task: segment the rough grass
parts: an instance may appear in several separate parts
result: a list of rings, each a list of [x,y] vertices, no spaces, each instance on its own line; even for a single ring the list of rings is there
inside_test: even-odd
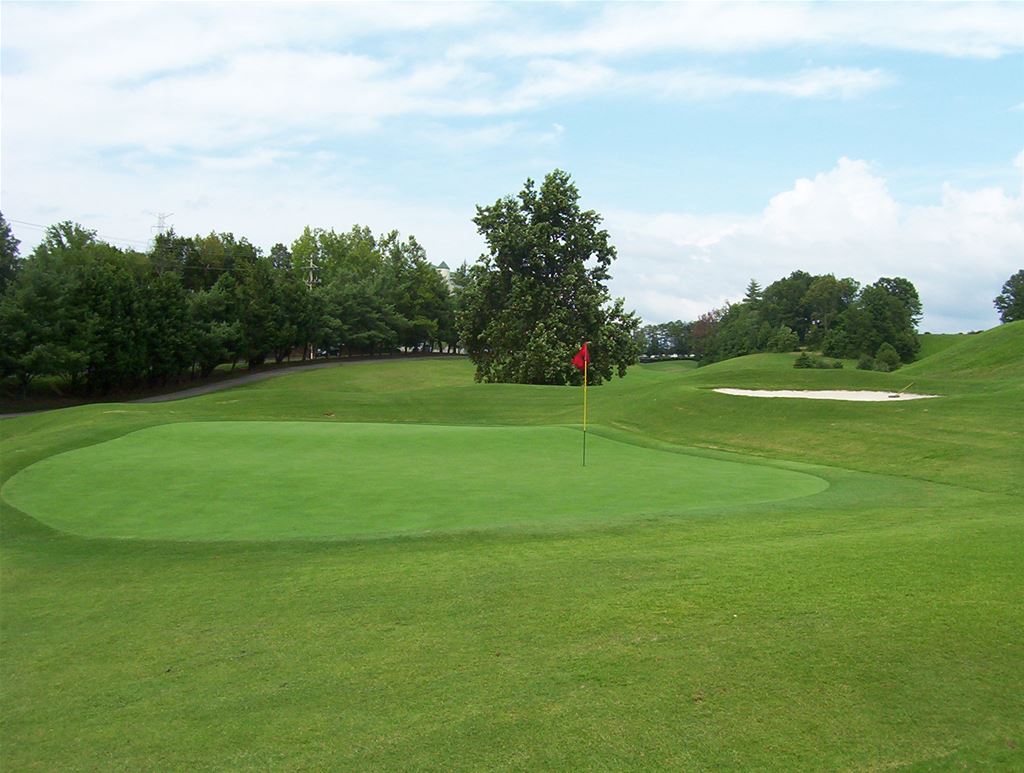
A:
[[[1018,324],[973,337],[893,374],[793,370],[790,356],[763,355],[690,371],[637,367],[627,378],[591,391],[594,431],[639,446],[682,449],[703,459],[762,462],[802,471],[809,462],[831,486],[819,494],[791,500],[539,529],[535,525],[366,540],[181,541],[80,538],[51,528],[2,503],[0,763],[4,770],[525,769],[1020,769],[1024,763],[1024,604],[1024,510],[1020,496],[1023,327]],[[4,480],[35,462],[162,425],[201,421],[284,421],[544,427],[579,423],[578,390],[472,384],[466,362],[391,363],[308,373],[175,404],[81,407],[2,423]],[[940,400],[867,404],[742,399],[709,392],[711,386],[783,388],[899,388],[912,378]],[[436,485],[458,491],[475,469],[473,465],[437,470]],[[662,473],[649,472],[643,490],[672,485]]]
[[[932,355],[938,353],[967,339],[971,333],[939,334],[931,333],[924,333],[918,337],[921,347],[916,359],[919,361]]]

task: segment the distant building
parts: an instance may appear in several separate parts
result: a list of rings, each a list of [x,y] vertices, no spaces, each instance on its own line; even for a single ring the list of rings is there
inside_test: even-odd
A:
[[[454,291],[454,285],[451,276],[451,272],[447,263],[442,261],[441,263],[434,267],[447,284],[449,291]]]

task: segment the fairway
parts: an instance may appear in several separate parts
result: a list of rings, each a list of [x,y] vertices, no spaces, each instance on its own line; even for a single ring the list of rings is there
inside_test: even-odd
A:
[[[488,427],[241,421],[167,423],[43,460],[18,473],[3,487],[4,499],[53,528],[82,536],[182,540],[246,540],[321,539],[415,533],[427,531],[606,523],[642,517],[675,515],[689,510],[751,504],[816,494],[829,486],[821,477],[772,467],[662,451],[589,434],[587,467],[581,465],[581,432],[565,427]]]
[[[846,369],[794,370],[792,354],[753,355],[694,369],[660,362],[591,390],[587,468],[582,468],[577,389],[476,383],[465,359],[394,360],[296,373],[225,392],[160,404],[99,404],[2,421],[0,521],[0,768],[7,770],[927,770],[1024,769],[1024,564],[1021,477],[1024,389],[1024,323],[1013,323],[957,342],[893,374]],[[889,403],[736,398],[713,389],[897,391],[909,383],[938,399]]]

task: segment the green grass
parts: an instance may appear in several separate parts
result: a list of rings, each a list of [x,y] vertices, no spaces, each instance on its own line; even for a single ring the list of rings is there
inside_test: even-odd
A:
[[[601,516],[583,520],[536,494],[548,481],[555,492],[584,471],[558,469],[561,438],[578,452],[579,390],[475,384],[464,361],[389,362],[305,373],[173,404],[86,406],[2,422],[4,499],[28,481],[27,495],[64,504],[37,519],[5,500],[0,521],[0,765],[4,770],[597,769],[1020,769],[1024,764],[1024,514],[1019,477],[1024,466],[1024,325],[1017,323],[962,340],[895,373],[794,370],[791,355],[757,355],[690,371],[652,364],[591,392],[591,460],[604,488]],[[333,531],[330,538],[283,539],[282,524],[308,513],[297,489],[275,525],[263,498],[295,486],[277,479],[295,454],[296,426],[322,459],[354,432],[366,439],[422,437],[416,487],[444,494],[444,505],[412,498],[403,512],[487,516],[381,531]],[[216,518],[238,529],[238,499],[251,495],[253,531],[246,539],[178,538],[158,511],[194,512],[183,493],[165,496],[155,480],[182,483],[171,470],[194,453],[208,496],[233,462],[268,460],[217,510],[189,528],[207,529]],[[401,497],[402,461],[376,451],[324,464],[314,494],[361,502],[356,513]],[[129,464],[116,483],[136,491],[134,539],[73,535],[88,515],[87,495],[44,474],[81,475],[106,497],[108,464]],[[715,394],[711,387],[895,389],[910,381],[939,400],[880,404],[748,399]],[[522,491],[498,508],[461,507],[458,497],[495,453],[521,456],[526,437],[546,455],[544,463],[510,462],[508,471]],[[776,483],[784,472],[828,481],[828,488],[801,498],[736,504],[730,488],[759,473]],[[697,469],[726,475],[708,486],[725,498],[694,504],[690,485],[675,479]],[[644,511],[644,504],[674,490],[678,506]],[[133,441],[151,450],[149,460],[126,453]],[[218,455],[195,446],[205,428]],[[530,517],[511,521],[501,515],[517,505]],[[377,486],[352,479],[379,474]]]
[[[925,333],[919,336],[921,347],[917,357],[918,361],[940,352],[965,340],[970,334],[966,333],[944,334]]]
[[[18,473],[2,490],[7,501],[52,527],[81,536],[188,540],[309,539],[406,534],[426,531],[608,523],[621,520],[792,498],[818,493],[828,486],[824,480],[805,473],[655,450],[589,434],[589,467],[581,465],[582,433],[566,428],[461,427],[291,422],[191,422],[158,426],[46,459]],[[452,470],[469,471],[456,487],[439,482],[439,475]],[[664,482],[651,488],[651,478]]]
[[[1024,378],[1024,358],[1021,351],[1021,340],[1024,335],[1024,320],[1000,326],[982,335],[965,336],[954,345],[944,348],[930,357],[907,366],[906,373],[938,375],[956,378],[985,379],[998,378]]]

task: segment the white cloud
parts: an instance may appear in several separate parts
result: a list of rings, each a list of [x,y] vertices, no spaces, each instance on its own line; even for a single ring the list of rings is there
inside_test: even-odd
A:
[[[621,153],[623,166],[642,156],[657,165],[666,147],[596,146],[615,133],[592,131],[594,115],[605,109],[612,125],[628,99],[636,127],[650,120],[639,101],[670,103],[765,95],[788,100],[850,100],[886,88],[896,77],[862,58],[865,48],[926,52],[944,56],[997,57],[1024,51],[1024,5],[739,4],[713,3],[555,5],[461,3],[384,5],[379,4],[129,3],[3,5],[3,205],[6,216],[44,224],[68,217],[107,233],[146,236],[153,221],[143,210],[174,210],[176,226],[185,233],[230,229],[264,246],[293,239],[305,224],[344,228],[356,222],[417,234],[433,256],[457,264],[482,249],[470,219],[475,203],[511,191],[528,175],[536,177],[554,166],[599,165]],[[865,281],[900,272],[919,282],[929,315],[991,308],[991,288],[957,299],[946,292],[968,276],[964,289],[1002,280],[1019,267],[1021,190],[947,188],[931,207],[909,206],[893,198],[883,177],[862,161],[841,159],[836,167],[782,190],[757,214],[703,215],[604,211],[621,255],[615,288],[652,320],[691,316],[739,295],[751,276],[766,283],[796,268],[854,274]],[[720,55],[785,50],[764,72],[748,57]],[[722,143],[749,142],[772,154],[774,138],[737,133]],[[478,185],[475,199],[458,199],[456,173]],[[573,114],[572,102],[602,103]],[[805,59],[809,63],[782,71],[780,63]],[[709,154],[731,152],[708,139]]]
[[[254,144],[286,150],[305,141],[372,133],[393,119],[510,116],[600,94],[638,94],[665,99],[699,100],[758,93],[797,98],[855,98],[889,84],[890,76],[876,68],[822,67],[771,76],[752,76],[671,67],[638,72],[586,57],[534,56],[521,61],[519,44],[505,68],[491,62],[445,56],[452,29],[473,33],[494,25],[494,19],[512,19],[508,26],[523,30],[529,15],[506,6],[460,4],[389,6],[394,13],[381,13],[372,6],[321,4],[300,7],[253,4],[210,5],[87,4],[79,5],[13,5],[4,12],[4,143],[39,162],[69,144],[81,155],[104,149],[140,148],[156,153],[194,151],[200,155]],[[646,30],[665,14],[704,17],[706,11],[687,6],[633,7]],[[385,31],[397,41],[390,46],[361,50],[361,41]],[[602,31],[581,29],[566,37],[594,35],[595,51],[602,52]],[[761,18],[766,13],[754,5],[727,13]],[[783,20],[802,11],[781,5],[777,12]],[[615,19],[623,10],[611,5],[600,19]],[[438,39],[421,37],[428,32],[449,32]]]
[[[4,5],[4,19],[7,30],[18,29],[18,35],[5,35],[5,46],[13,48],[35,68],[47,68],[52,72],[86,81],[110,78],[125,78],[133,81],[191,71],[232,58],[238,52],[256,49],[288,51],[301,48],[328,51],[351,47],[356,41],[377,35],[409,33],[414,36],[439,31],[457,32],[497,24],[508,15],[503,6],[483,3],[391,3],[385,13],[376,3],[227,3],[93,3],[71,4],[22,3]]]
[[[653,73],[632,79],[634,83],[645,83],[647,87],[668,97],[696,100],[703,99],[716,99],[745,94],[772,94],[794,98],[836,98],[847,99],[859,97],[893,83],[892,77],[878,68],[867,70],[858,68],[839,67],[807,69],[782,77],[762,77],[740,76],[705,71],[681,70]]]
[[[798,179],[791,188],[772,197],[760,214],[703,216],[609,212],[606,223],[621,255],[615,269],[614,291],[627,297],[651,322],[693,317],[728,300],[738,301],[751,277],[765,285],[798,269],[849,276],[866,283],[884,276],[905,276],[915,283],[922,297],[925,315],[922,327],[937,332],[983,328],[997,323],[991,301],[1006,278],[1019,268],[1024,249],[1024,196],[998,188],[965,191],[946,184],[940,202],[926,206],[901,204],[890,194],[885,180],[864,161],[841,158],[834,168],[811,179]]]
[[[963,57],[994,58],[1024,50],[1024,8],[1015,4],[943,3],[870,4],[870,10],[856,3],[693,3],[634,3],[602,5],[589,21],[572,30],[544,30],[515,28],[458,46],[453,53],[463,56],[536,56],[591,55],[622,57],[669,51],[712,52],[756,52],[801,46],[838,48],[855,46]]]
[[[281,156],[258,150],[251,155],[229,158],[203,157],[168,174],[155,169],[145,175],[134,170],[118,173],[92,162],[63,172],[47,170],[24,183],[23,199],[35,203],[12,216],[32,223],[51,224],[68,218],[104,234],[143,240],[150,237],[156,211],[174,212],[168,222],[179,234],[190,235],[226,231],[245,237],[266,251],[276,242],[291,243],[306,225],[346,231],[354,224],[367,225],[377,234],[399,228],[403,234],[415,234],[433,261],[447,260],[453,266],[479,255],[484,247],[471,221],[476,201],[407,201],[387,183],[369,183],[359,160],[328,153]],[[27,230],[15,223],[14,230],[26,255],[41,235],[37,230]],[[141,249],[143,244],[111,239],[114,243]]]

